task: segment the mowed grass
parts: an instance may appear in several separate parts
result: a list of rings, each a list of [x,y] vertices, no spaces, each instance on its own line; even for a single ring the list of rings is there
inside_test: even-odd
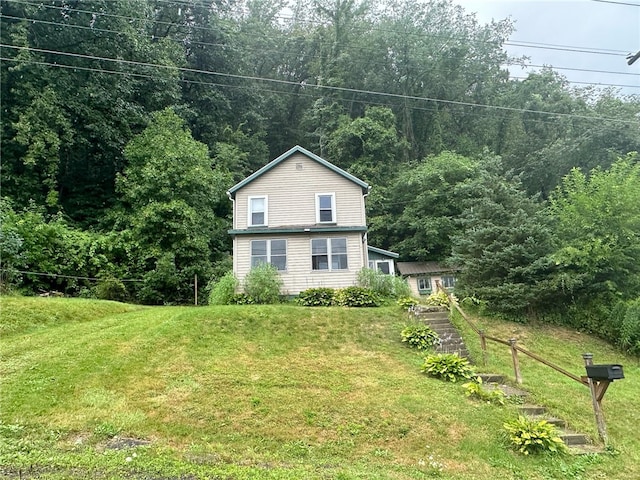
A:
[[[0,393],[0,466],[9,472],[35,465],[40,478],[82,478],[90,471],[101,478],[181,478],[294,478],[387,479],[602,478],[635,478],[622,473],[624,469],[637,473],[637,453],[629,457],[527,458],[508,450],[501,435],[501,424],[516,414],[513,406],[501,408],[465,399],[462,386],[431,379],[420,373],[421,357],[398,341],[407,315],[393,307],[373,309],[311,308],[288,306],[168,307],[145,308],[98,302],[78,306],[73,299],[9,299],[2,297],[2,316],[20,327],[3,336]],[[116,436],[150,440],[149,447],[112,451],[105,448],[110,438]],[[616,445],[620,450],[635,447],[634,437],[621,430]],[[21,319],[21,311],[40,311],[41,325]],[[58,313],[78,308],[78,318]],[[618,412],[629,422],[628,406]],[[619,432],[611,425],[612,439]]]

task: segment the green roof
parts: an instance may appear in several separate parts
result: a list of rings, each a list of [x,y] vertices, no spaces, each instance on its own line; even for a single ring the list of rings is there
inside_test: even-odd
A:
[[[296,146],[287,151],[240,182],[229,189],[226,193],[233,199],[237,191],[245,186],[265,173],[269,171],[296,153],[300,153],[317,162],[361,187],[363,192],[366,193],[370,190],[369,184],[363,181],[334,165],[300,146]]]
[[[380,255],[389,257],[394,258],[399,258],[399,254],[397,253],[378,248],[369,245],[368,248],[369,251]]]

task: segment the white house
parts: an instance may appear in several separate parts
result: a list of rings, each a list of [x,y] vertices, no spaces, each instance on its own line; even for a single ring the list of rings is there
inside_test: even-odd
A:
[[[398,262],[397,267],[398,271],[407,281],[414,295],[428,295],[436,291],[436,281],[439,281],[442,287],[449,290],[454,288],[456,280],[456,274],[459,270],[455,268],[446,267],[438,262],[431,261],[425,262]]]
[[[228,232],[233,238],[233,272],[241,281],[252,267],[262,262],[272,263],[280,272],[283,283],[283,294],[294,295],[309,288],[322,287],[340,288],[355,285],[359,270],[369,265],[365,208],[365,198],[371,188],[368,184],[300,146],[295,146],[234,186],[226,193],[233,202],[233,228]]]

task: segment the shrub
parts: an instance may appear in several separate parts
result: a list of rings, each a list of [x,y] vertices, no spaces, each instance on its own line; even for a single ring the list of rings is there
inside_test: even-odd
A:
[[[321,288],[314,288],[308,289],[300,293],[296,300],[297,303],[303,306],[330,306],[334,304],[335,290],[331,288],[319,287]]]
[[[449,307],[449,299],[446,293],[439,291],[441,292],[434,292],[427,296],[421,303],[428,306],[444,306]]]
[[[473,397],[485,402],[500,405],[505,405],[506,394],[501,389],[487,390],[482,387],[482,381],[480,377],[476,377],[474,381],[463,384],[465,391],[465,395],[468,397]]]
[[[439,339],[438,334],[429,327],[425,325],[407,325],[401,332],[402,342],[406,342],[411,347],[416,348],[419,350],[425,350],[430,348],[439,343]]]
[[[510,441],[517,450],[525,455],[543,453],[563,453],[567,450],[566,446],[558,435],[557,430],[553,425],[544,420],[533,420],[519,415],[518,419],[505,422],[503,426],[507,433]]]
[[[405,280],[399,277],[392,275],[384,274],[376,270],[366,268],[362,268],[358,274],[357,282],[358,286],[371,290],[376,294],[383,298],[398,298],[411,295],[411,291],[409,286]]]
[[[640,298],[628,303],[620,330],[620,345],[625,349],[631,353],[640,354]]]
[[[250,305],[258,303],[251,297],[245,293],[236,293],[238,294],[234,294],[230,301],[230,304],[243,305]]]
[[[232,272],[227,272],[215,283],[211,289],[208,301],[209,305],[224,305],[233,303],[235,292],[238,286],[238,280]]]
[[[123,282],[115,278],[109,277],[99,282],[95,288],[95,296],[97,299],[118,301],[122,302],[127,299],[127,291]]]
[[[244,291],[255,303],[262,304],[268,304],[279,303],[280,299],[280,290],[282,286],[282,281],[276,267],[270,264],[263,263],[253,267],[246,276],[244,280]]]
[[[407,309],[407,310],[413,307],[418,304],[417,300],[409,296],[405,296],[398,299],[396,303],[403,309]]]
[[[351,286],[336,291],[335,296],[335,304],[339,306],[356,307],[378,307],[381,303],[379,296],[369,289],[357,286]]]
[[[422,371],[428,375],[448,381],[453,382],[460,380],[471,380],[476,377],[474,367],[465,359],[460,357],[456,354],[442,353],[444,354],[435,354],[427,356],[422,367]]]

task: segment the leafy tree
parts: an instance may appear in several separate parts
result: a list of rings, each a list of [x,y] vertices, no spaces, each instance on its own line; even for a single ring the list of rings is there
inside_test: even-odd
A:
[[[230,177],[227,171],[213,170],[206,145],[194,140],[181,119],[169,108],[154,114],[148,127],[127,145],[124,153],[130,164],[116,182],[126,213],[125,223],[131,231],[132,241],[139,246],[148,280],[142,292],[143,299],[154,303],[187,301],[191,294],[190,282],[197,273],[205,286],[211,271],[213,261],[227,248],[225,228],[227,224],[228,207],[224,193],[230,185]]]
[[[470,191],[461,218],[462,229],[453,237],[453,248],[450,262],[461,269],[455,289],[465,296],[474,296],[487,302],[489,309],[517,318],[526,313],[534,313],[545,308],[555,291],[553,280],[554,265],[550,258],[554,244],[550,223],[542,204],[526,195],[517,179],[508,180],[498,175],[499,165],[480,170],[474,180],[461,187]]]

